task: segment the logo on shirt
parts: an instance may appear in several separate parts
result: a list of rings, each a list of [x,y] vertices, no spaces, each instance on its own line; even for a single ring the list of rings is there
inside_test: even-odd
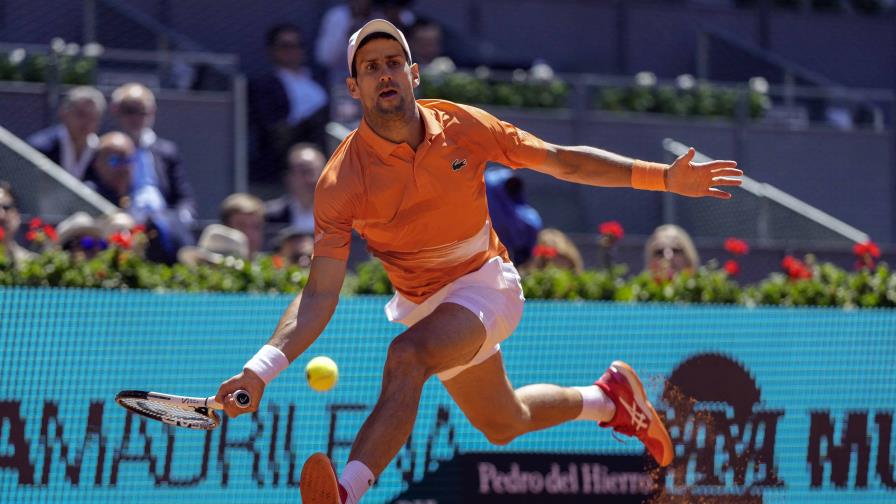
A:
[[[451,163],[452,171],[458,171],[467,165],[467,160],[465,159],[456,159]]]

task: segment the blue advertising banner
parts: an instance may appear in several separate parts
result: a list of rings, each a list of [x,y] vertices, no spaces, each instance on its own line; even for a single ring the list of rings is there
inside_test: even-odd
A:
[[[426,384],[414,434],[363,501],[426,504],[461,502],[697,502],[880,503],[896,501],[896,444],[893,439],[893,415],[896,408],[896,311],[623,304],[583,302],[529,301],[519,330],[502,345],[508,374],[516,387],[535,382],[582,385],[595,381],[613,359],[624,359],[638,370],[657,409],[665,416],[676,445],[676,461],[666,470],[657,470],[634,439],[621,443],[591,422],[573,422],[550,430],[528,434],[503,447],[492,446],[467,421],[435,378]],[[305,457],[319,450],[331,455],[341,470],[355,434],[377,398],[388,341],[402,330],[384,319],[382,297],[345,298],[323,336],[267,389],[260,412],[231,420],[208,432],[175,428],[132,416],[113,402],[119,389],[144,389],[191,396],[211,396],[265,342],[290,297],[270,295],[239,295],[10,288],[0,290],[0,502],[185,502],[199,499],[237,503],[298,502],[298,476]],[[340,380],[331,392],[317,393],[305,384],[303,365],[316,355],[328,355],[339,364]]]

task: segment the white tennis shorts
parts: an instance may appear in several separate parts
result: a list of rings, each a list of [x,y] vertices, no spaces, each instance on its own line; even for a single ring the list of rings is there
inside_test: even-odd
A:
[[[520,322],[523,309],[524,297],[519,274],[512,263],[505,263],[501,257],[495,257],[488,261],[478,270],[462,277],[447,285],[420,304],[416,304],[396,293],[385,307],[387,319],[410,327],[434,311],[438,305],[448,302],[463,306],[476,315],[482,322],[486,330],[486,339],[477,354],[467,363],[444,371],[437,374],[440,380],[445,381],[456,376],[466,369],[483,362],[500,350],[500,343],[512,333]]]

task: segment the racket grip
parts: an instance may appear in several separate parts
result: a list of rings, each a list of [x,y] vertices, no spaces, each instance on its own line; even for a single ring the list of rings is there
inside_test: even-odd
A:
[[[250,406],[251,402],[251,398],[248,392],[244,390],[238,390],[233,393],[233,396],[238,407],[242,408],[246,408]]]

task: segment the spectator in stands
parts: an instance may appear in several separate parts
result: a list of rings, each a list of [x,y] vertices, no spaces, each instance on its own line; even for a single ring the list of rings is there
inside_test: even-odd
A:
[[[310,69],[306,66],[302,32],[297,26],[290,24],[281,24],[273,27],[267,32],[266,43],[270,60],[274,68],[271,72],[251,82],[249,89],[249,110],[254,138],[251,178],[255,181],[269,181],[276,178],[284,169],[287,150],[292,145],[299,142],[311,142],[323,148],[325,144],[325,129],[329,114],[329,98],[324,88],[313,78]]]
[[[275,241],[275,254],[283,259],[285,265],[296,265],[305,268],[310,267],[313,250],[313,235],[298,227],[290,226],[281,230]]]
[[[197,246],[188,246],[181,248],[178,254],[178,260],[183,264],[194,266],[199,264],[216,265],[227,265],[228,258],[245,260],[249,258],[249,240],[243,233],[238,230],[219,224],[211,224],[204,229],[199,239]]]
[[[265,222],[264,203],[258,198],[248,193],[233,193],[222,202],[220,209],[220,220],[223,225],[233,228],[243,233],[248,238],[249,258],[253,258],[262,250],[265,234]]]
[[[85,173],[85,183],[106,199],[125,211],[130,211],[132,206],[131,193],[136,149],[134,143],[128,135],[120,132],[110,132],[99,138],[97,153],[91,165]]]
[[[142,84],[130,83],[117,88],[112,95],[111,112],[122,131],[129,136],[136,148],[133,168],[131,213],[167,213],[179,228],[189,229],[193,226],[196,215],[194,192],[186,176],[176,143],[158,137],[153,130],[156,112],[156,102],[153,93]],[[169,251],[172,261],[177,248]]]
[[[106,236],[100,223],[86,212],[76,212],[58,224],[57,229],[59,246],[77,259],[89,259],[94,257],[101,251],[107,248]]]
[[[184,245],[193,243],[193,237],[185,222],[183,209],[169,208],[165,199],[146,186],[141,189],[136,182],[139,154],[130,136],[120,132],[111,132],[100,137],[98,152],[85,177],[85,183],[111,202],[132,216],[136,223],[145,225],[149,243],[146,252],[146,258],[151,261],[172,264],[176,259],[177,250]],[[147,157],[151,157],[151,152],[145,151]]]
[[[98,145],[97,133],[107,106],[106,100],[101,92],[91,86],[80,86],[71,89],[62,100],[58,110],[59,124],[35,133],[26,140],[29,144],[78,179],[82,180]]]
[[[21,216],[18,210],[16,197],[11,186],[8,182],[0,180],[0,235],[0,247],[2,247],[6,260],[10,260],[16,266],[20,265],[25,261],[30,260],[36,256],[32,253],[18,244],[15,237],[21,224]]]
[[[326,162],[324,154],[312,144],[306,143],[301,143],[291,147],[288,158],[288,169],[284,177],[284,185],[288,193],[265,203],[265,214],[267,222],[293,226],[309,234],[313,233],[313,202],[315,187]]]
[[[549,266],[557,268],[570,270],[576,273],[581,273],[584,269],[584,264],[580,251],[568,236],[560,230],[552,228],[545,228],[538,233],[537,241],[532,253],[532,257],[527,265],[528,269],[544,269]]]
[[[360,28],[373,14],[371,0],[349,0],[348,2],[335,5],[329,8],[323,16],[315,45],[315,61],[322,67],[326,69],[328,86],[344,86],[345,79],[348,75],[345,64],[345,42],[351,33]]]
[[[645,245],[644,256],[645,269],[651,272],[654,278],[661,280],[669,280],[682,271],[693,271],[700,266],[700,259],[696,248],[689,234],[679,226],[671,224],[666,224],[657,227],[648,239]]]
[[[506,168],[493,168],[486,171],[485,178],[488,205],[492,226],[501,241],[508,250],[512,260],[516,263],[521,264],[525,263],[530,257],[539,232],[542,228],[542,220],[537,210],[528,204],[525,198],[523,181],[513,170]]]
[[[411,51],[414,56],[414,62],[418,64],[423,71],[435,58],[444,56],[443,43],[443,32],[440,25],[430,20],[424,19],[420,19],[410,28],[410,37],[408,41]]]

